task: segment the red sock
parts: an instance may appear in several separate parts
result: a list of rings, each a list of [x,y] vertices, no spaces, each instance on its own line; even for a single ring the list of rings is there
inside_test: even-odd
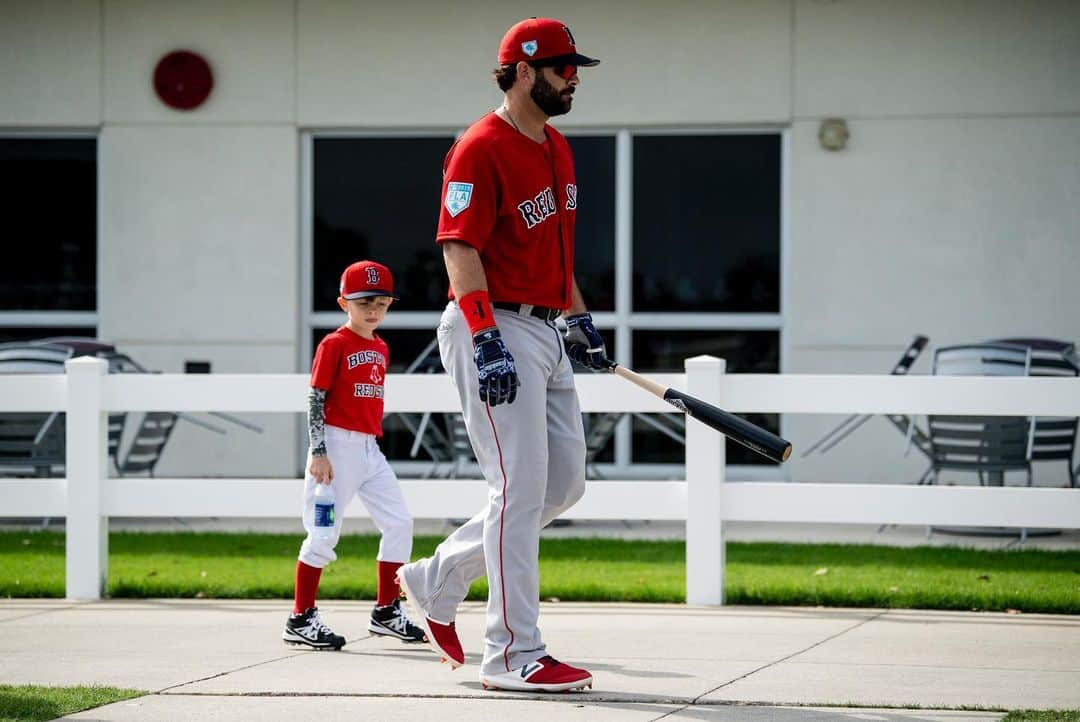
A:
[[[321,575],[322,569],[313,567],[298,560],[296,570],[294,609],[295,615],[315,606],[316,595]]]
[[[400,596],[400,588],[395,579],[396,571],[404,564],[400,562],[391,562],[377,561],[377,596],[376,605],[383,606],[390,604]]]

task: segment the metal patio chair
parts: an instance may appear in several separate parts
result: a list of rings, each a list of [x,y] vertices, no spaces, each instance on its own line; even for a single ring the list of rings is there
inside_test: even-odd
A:
[[[980,485],[1003,486],[1007,472],[1023,472],[1028,486],[1032,484],[1032,459],[1035,425],[1034,417],[1012,416],[960,416],[939,414],[928,416],[927,434],[930,440],[930,465],[919,482],[939,483],[942,471],[957,471],[977,474]],[[933,375],[1026,376],[1030,374],[1032,354],[1030,347],[1001,343],[980,343],[939,348],[934,354]],[[947,533],[970,534],[1015,534],[1013,530],[999,529],[933,527],[927,529],[927,536],[935,529]],[[1020,544],[1026,540],[1029,531],[1023,527],[1019,533]]]
[[[49,476],[62,471],[65,463],[64,413],[58,411],[47,414],[0,414],[0,470],[15,474],[26,473],[29,468],[36,476]],[[50,337],[29,341],[0,343],[0,373],[65,373],[65,361],[78,356],[91,356],[107,361],[109,373],[153,373],[103,340],[87,337]],[[121,450],[128,414],[124,412],[110,412],[107,421],[107,453],[119,474],[152,473],[178,419],[220,434],[227,433],[223,428],[188,414],[173,412],[149,412],[143,416],[123,458]],[[226,413],[207,412],[213,416],[261,433],[262,427]],[[30,435],[31,426],[37,429]]]
[[[932,483],[938,483],[941,471],[948,470],[972,472],[978,476],[980,484],[1004,484],[1004,474],[1009,471],[1023,471],[1028,485],[1032,485],[1031,464],[1034,439],[1034,417],[928,415],[928,427],[931,455],[930,465],[919,483],[930,479]],[[1028,376],[1031,369],[1031,349],[1023,346],[1000,343],[982,343],[946,347],[935,350],[932,373],[936,375]]]
[[[1080,475],[1080,465],[1073,466],[1077,443],[1078,417],[1040,417],[1035,418],[1034,437],[1031,456],[1033,462],[1065,462],[1069,487],[1076,488]],[[1027,347],[1031,350],[1031,362],[1029,374],[1033,376],[1072,377],[1080,376],[1080,361],[1075,344],[1066,341],[1038,338],[1007,338],[994,342]]]
[[[831,430],[801,452],[801,456],[805,458],[815,451],[824,454],[853,433],[871,419],[875,414],[852,414]],[[930,457],[929,440],[921,428],[913,424],[912,419],[906,415],[896,414],[884,414],[885,418],[902,433],[909,437],[913,446],[926,456]],[[915,362],[925,348],[929,340],[926,336],[916,335],[889,373],[891,375],[907,375]]]
[[[11,475],[46,477],[53,476],[56,468],[62,468],[65,462],[65,416],[63,412],[0,412],[0,469]],[[57,346],[42,346],[22,342],[0,343],[0,374],[25,374],[64,373],[64,363],[74,354],[70,349]]]
[[[422,448],[433,463],[421,478],[460,478],[466,469],[475,464],[475,458],[468,437],[462,413],[397,413],[393,415],[413,434],[414,439],[409,454],[411,458],[416,458]],[[433,338],[405,369],[404,373],[422,373],[431,374],[443,372],[437,338]]]

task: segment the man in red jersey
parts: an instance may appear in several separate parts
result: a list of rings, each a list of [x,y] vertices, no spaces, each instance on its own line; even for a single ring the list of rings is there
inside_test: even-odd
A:
[[[585,440],[570,358],[598,370],[606,366],[606,351],[576,284],[573,270],[575,221],[578,197],[571,146],[547,121],[570,111],[579,83],[578,68],[600,62],[577,52],[574,38],[562,21],[533,17],[511,26],[501,42],[495,80],[506,96],[501,107],[475,122],[450,149],[444,167],[443,202],[436,241],[441,244],[450,283],[450,299],[437,332],[443,363],[458,388],[470,439],[490,489],[488,506],[448,537],[432,556],[399,569],[400,583],[433,647],[455,668],[465,662],[454,624],[457,609],[473,580],[486,574],[489,583],[484,654],[479,677],[485,688],[559,692],[593,685],[590,672],[557,661],[547,653],[538,627],[539,605],[538,553],[540,529],[582,497],[585,479]],[[569,329],[564,338],[553,323],[562,314]]]

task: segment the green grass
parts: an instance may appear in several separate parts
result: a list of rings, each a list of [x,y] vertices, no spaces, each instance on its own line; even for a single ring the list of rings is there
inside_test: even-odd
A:
[[[141,696],[147,693],[136,690],[94,686],[52,687],[29,685],[16,686],[0,684],[0,722],[32,722],[40,720],[49,720],[114,702]]]
[[[823,544],[728,543],[727,548],[727,602],[734,604],[800,605],[1038,612],[1080,614],[1080,551],[992,551],[926,547],[910,548]],[[110,535],[109,596],[118,597],[291,598],[299,535],[192,533],[114,533]],[[683,602],[685,590],[684,544],[679,541],[634,541],[560,538],[541,541],[541,596],[569,601]],[[64,543],[62,534],[51,532],[0,532],[0,597],[63,597]],[[321,598],[370,599],[375,595],[374,559],[379,541],[373,536],[343,536],[337,550],[339,560],[325,569],[320,589]],[[441,537],[416,537],[413,557],[429,555]],[[468,598],[481,601],[488,594],[485,580],[475,582]]]
[[[967,610],[1038,612],[1080,614],[1080,551],[1051,552],[1038,550],[994,551],[931,547],[904,548],[833,545],[740,544],[728,546],[728,598],[732,603],[849,606]]]
[[[1010,712],[1003,718],[1002,722],[1080,722],[1080,710],[1051,710],[1047,711],[1035,710],[1019,710]]]

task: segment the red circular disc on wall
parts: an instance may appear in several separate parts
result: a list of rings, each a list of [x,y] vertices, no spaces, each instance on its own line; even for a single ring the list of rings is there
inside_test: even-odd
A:
[[[164,104],[179,110],[190,110],[198,107],[208,98],[213,86],[213,76],[209,65],[203,57],[190,51],[181,50],[172,52],[161,58],[154,71],[153,80],[155,92]]]

